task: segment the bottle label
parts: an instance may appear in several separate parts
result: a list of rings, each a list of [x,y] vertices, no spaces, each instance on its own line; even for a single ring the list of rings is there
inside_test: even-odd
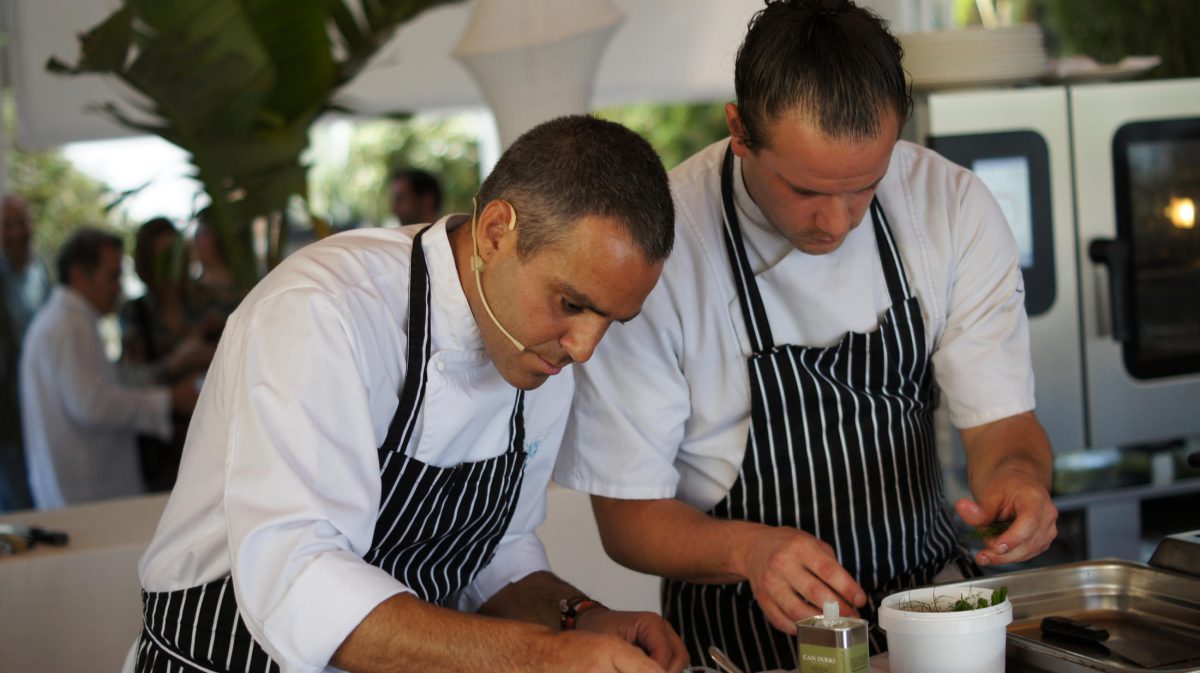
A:
[[[864,643],[847,648],[839,648],[803,643],[799,644],[799,673],[869,673],[869,652],[868,645]]]

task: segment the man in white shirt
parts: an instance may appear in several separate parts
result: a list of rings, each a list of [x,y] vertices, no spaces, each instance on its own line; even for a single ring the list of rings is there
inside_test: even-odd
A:
[[[35,312],[45,303],[50,292],[51,281],[45,266],[32,250],[32,222],[26,202],[18,196],[10,194],[0,199],[0,328],[6,331],[0,335],[0,394],[0,511],[26,509],[32,506],[22,441],[18,393],[19,354],[22,340]]]
[[[190,411],[197,397],[195,381],[188,380],[171,387],[127,387],[120,382],[116,366],[106,358],[97,325],[99,318],[113,311],[120,295],[122,240],[114,235],[85,227],[72,236],[62,248],[57,261],[61,282],[28,329],[21,358],[20,387],[26,458],[35,507],[43,510],[96,500],[134,495],[144,491],[136,449],[137,433],[169,437],[171,410]]]
[[[431,225],[347,232],[308,246],[286,260],[258,284],[229,319],[189,432],[177,485],[140,569],[146,615],[134,666],[137,671],[385,671],[680,671],[687,661],[682,643],[658,614],[609,611],[552,574],[535,530],[544,518],[547,486],[574,390],[572,363],[586,361],[611,322],[632,320],[656,281],[673,242],[673,212],[665,172],[649,144],[620,125],[575,115],[532,128],[507,150],[480,189],[476,213],[450,215]]]
[[[974,574],[978,564],[1018,562],[1044,551],[1055,535],[1056,512],[1049,495],[1051,450],[1036,417],[1017,245],[995,201],[976,177],[923,148],[896,139],[910,108],[899,46],[878,17],[844,0],[786,0],[769,3],[753,20],[736,62],[737,103],[725,107],[732,141],[720,141],[672,170],[678,244],[638,321],[615,331],[579,373],[579,388],[555,480],[590,493],[607,551],[626,566],[667,577],[662,606],[694,656],[716,643],[749,670],[795,669],[795,621],[820,613],[823,603],[836,599],[842,612],[873,618],[878,599],[902,587],[931,583],[940,573]],[[973,498],[956,502],[957,514],[969,526],[1012,521],[973,558],[959,546],[931,435],[935,380],[965,443]],[[871,629],[872,648],[886,648],[881,632]]]

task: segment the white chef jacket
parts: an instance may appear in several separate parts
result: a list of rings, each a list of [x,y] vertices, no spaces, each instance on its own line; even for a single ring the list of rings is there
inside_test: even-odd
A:
[[[342,233],[301,249],[260,282],[229,319],[192,420],[177,484],[140,568],[142,587],[151,592],[180,590],[232,575],[235,593],[248,630],[284,671],[321,671],[344,639],[382,600],[410,590],[385,571],[362,560],[371,547],[381,491],[378,451],[395,411],[406,371],[410,253],[417,226],[393,230],[372,229]],[[431,349],[423,407],[406,453],[439,468],[496,457],[509,447],[508,425],[517,392],[501,376],[488,357],[459,280],[443,217],[422,239],[431,282]],[[574,390],[573,373],[569,368],[524,397],[526,471],[515,513],[491,563],[452,602],[460,610],[473,611],[504,586],[550,566],[534,530],[544,519],[546,490]]]
[[[100,315],[87,299],[68,286],[56,286],[45,306],[36,314],[25,337],[20,366],[20,388],[24,441],[31,490],[36,508],[48,509],[102,499],[136,495],[144,491],[136,442],[138,433],[167,439],[171,432],[171,392],[165,387],[132,388],[121,384],[116,366],[106,358],[96,325]]]
[[[723,498],[734,482],[744,456],[750,420],[750,397],[747,362],[751,349],[722,236],[720,170],[728,140],[712,144],[670,173],[676,213],[676,246],[637,320],[612,327],[589,362],[579,366],[577,395],[554,479],[563,485],[603,496],[631,499],[679,498],[705,512]],[[910,285],[919,299],[936,378],[948,402],[950,419],[959,427],[972,427],[1034,409],[1034,387],[1017,244],[996,202],[979,178],[927,149],[907,142],[898,142],[877,193],[898,246]],[[740,160],[734,157],[734,195],[750,263],[762,295],[776,343],[829,348],[850,331],[873,332],[890,304],[869,212],[835,252],[818,256],[803,254],[773,229],[745,190]]]

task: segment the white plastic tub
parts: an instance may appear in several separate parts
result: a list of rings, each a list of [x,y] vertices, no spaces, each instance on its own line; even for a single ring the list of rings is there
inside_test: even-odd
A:
[[[1012,621],[1012,607],[1008,599],[999,605],[963,612],[915,612],[900,610],[898,606],[912,601],[931,602],[937,597],[956,599],[962,596],[973,602],[982,597],[990,600],[991,589],[970,589],[957,585],[948,587],[932,587],[902,591],[885,598],[879,608],[879,625],[887,633],[891,673],[1004,673],[1005,667],[1006,628]]]

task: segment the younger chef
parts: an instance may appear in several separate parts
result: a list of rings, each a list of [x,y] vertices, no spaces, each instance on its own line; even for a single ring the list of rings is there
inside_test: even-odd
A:
[[[662,163],[647,142],[622,126],[582,115],[555,119],[528,131],[507,150],[480,189],[475,213],[446,216],[432,225],[339,234],[299,251],[260,282],[228,321],[192,423],[177,484],[140,569],[145,620],[133,661],[136,671],[587,671],[679,672],[687,661],[681,640],[657,614],[609,611],[552,574],[535,531],[544,518],[546,489],[575,388],[571,363],[586,361],[611,323],[632,321],[658,278],[673,243],[673,208]]]
[[[753,19],[734,66],[737,101],[724,110],[731,137],[702,150],[672,171],[679,241],[639,321],[614,333],[582,372],[556,481],[591,493],[605,547],[620,563],[667,578],[662,606],[695,657],[715,643],[748,670],[796,669],[796,621],[819,613],[824,601],[839,600],[843,614],[859,614],[873,621],[878,600],[897,589],[980,572],[975,564],[1015,563],[1042,553],[1055,537],[1057,513],[1049,494],[1052,451],[1035,414],[1027,322],[1017,246],[997,204],[977,177],[926,149],[897,139],[911,106],[898,43],[877,16],[847,0],[770,0]],[[959,546],[933,443],[934,386],[944,392],[950,418],[961,430],[973,497],[956,502],[956,515],[971,527],[1012,520],[1011,527],[973,557]],[[871,630],[872,650],[886,649],[883,632]]]

